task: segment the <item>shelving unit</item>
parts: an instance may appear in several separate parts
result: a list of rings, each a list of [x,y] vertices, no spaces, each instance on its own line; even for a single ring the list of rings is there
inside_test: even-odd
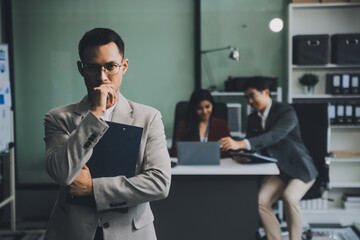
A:
[[[292,64],[293,55],[293,36],[300,35],[311,35],[326,34],[331,35],[335,34],[360,33],[360,3],[316,3],[312,4],[289,4],[288,13],[288,103],[305,102],[309,103],[316,102],[350,102],[360,103],[360,95],[334,95],[326,94],[326,74],[343,73],[360,73],[360,64],[339,65],[330,63],[323,65],[313,65],[305,66]],[[327,210],[307,210],[303,212],[305,221],[310,222],[339,222],[343,224],[351,224],[355,221],[360,222],[360,211],[347,210],[342,207],[341,199],[344,192],[360,194],[360,154],[357,156],[337,156],[330,159],[330,180],[328,196],[334,202],[329,202]],[[334,125],[330,127],[329,152],[335,151],[350,152],[360,149],[360,126],[356,125]],[[315,87],[313,95],[305,95],[301,86],[297,79],[305,73],[312,73],[319,76],[319,82]]]
[[[341,208],[331,208],[333,209],[323,210],[302,210],[304,222],[313,223],[339,223],[345,226],[348,225],[352,225],[353,223],[352,219],[357,219],[360,214],[360,210],[348,210]],[[326,214],[326,217],[323,216]]]
[[[231,97],[242,96],[243,98],[244,94],[243,92],[226,92],[214,91],[210,93],[213,95],[211,96],[226,96]],[[278,87],[276,92],[271,92],[272,97],[273,96],[276,96],[276,100],[281,102],[282,100],[282,88],[280,87]]]

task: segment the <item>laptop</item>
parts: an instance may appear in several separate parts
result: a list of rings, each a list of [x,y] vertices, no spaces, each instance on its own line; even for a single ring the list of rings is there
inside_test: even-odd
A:
[[[178,158],[178,165],[220,165],[220,142],[177,142]]]

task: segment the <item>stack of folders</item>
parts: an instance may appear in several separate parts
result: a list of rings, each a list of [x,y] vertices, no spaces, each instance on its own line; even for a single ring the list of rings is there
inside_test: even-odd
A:
[[[341,74],[327,74],[326,77],[326,92],[327,94],[338,95],[356,95],[360,94],[359,83],[360,74],[358,73],[343,73]]]
[[[359,125],[360,123],[360,103],[349,101],[350,102],[346,102],[330,103],[329,106],[328,111],[330,122],[333,125],[347,125],[345,124]]]
[[[337,73],[335,74],[326,74],[326,94],[336,95],[351,96],[360,96],[360,90],[359,83],[360,73]],[[335,102],[331,102],[328,109],[329,117],[330,121],[332,125],[344,125],[351,124],[355,125],[360,124],[360,103],[357,101],[349,99],[351,100],[342,100]]]
[[[343,199],[343,205],[345,209],[350,210],[360,210],[360,195],[358,195],[344,194]]]
[[[328,204],[327,199],[319,198],[318,199],[314,199],[304,200],[300,201],[300,205],[302,210],[327,210],[328,206]]]

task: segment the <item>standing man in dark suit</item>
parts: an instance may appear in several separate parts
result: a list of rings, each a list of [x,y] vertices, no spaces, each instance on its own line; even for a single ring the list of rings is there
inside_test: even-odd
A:
[[[300,200],[313,184],[318,174],[313,161],[303,143],[300,134],[298,119],[294,110],[290,105],[272,101],[267,80],[258,79],[257,80],[248,82],[244,88],[245,97],[255,112],[249,115],[247,127],[246,139],[240,141],[236,141],[229,137],[220,139],[220,142],[224,150],[249,149],[261,152],[263,154],[278,159],[278,166],[281,173],[277,176],[270,176],[263,179],[259,194],[259,213],[266,232],[267,240],[274,240],[282,239],[279,223],[271,207],[276,200],[282,197],[284,204],[284,211],[291,240],[297,240],[301,239],[302,229],[302,218],[300,206]]]

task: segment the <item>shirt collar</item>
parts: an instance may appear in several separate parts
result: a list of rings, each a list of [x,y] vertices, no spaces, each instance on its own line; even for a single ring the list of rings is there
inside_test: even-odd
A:
[[[259,112],[258,111],[258,116],[262,118],[265,118],[266,119],[270,111],[272,104],[272,100],[270,100],[270,102],[263,113]]]

